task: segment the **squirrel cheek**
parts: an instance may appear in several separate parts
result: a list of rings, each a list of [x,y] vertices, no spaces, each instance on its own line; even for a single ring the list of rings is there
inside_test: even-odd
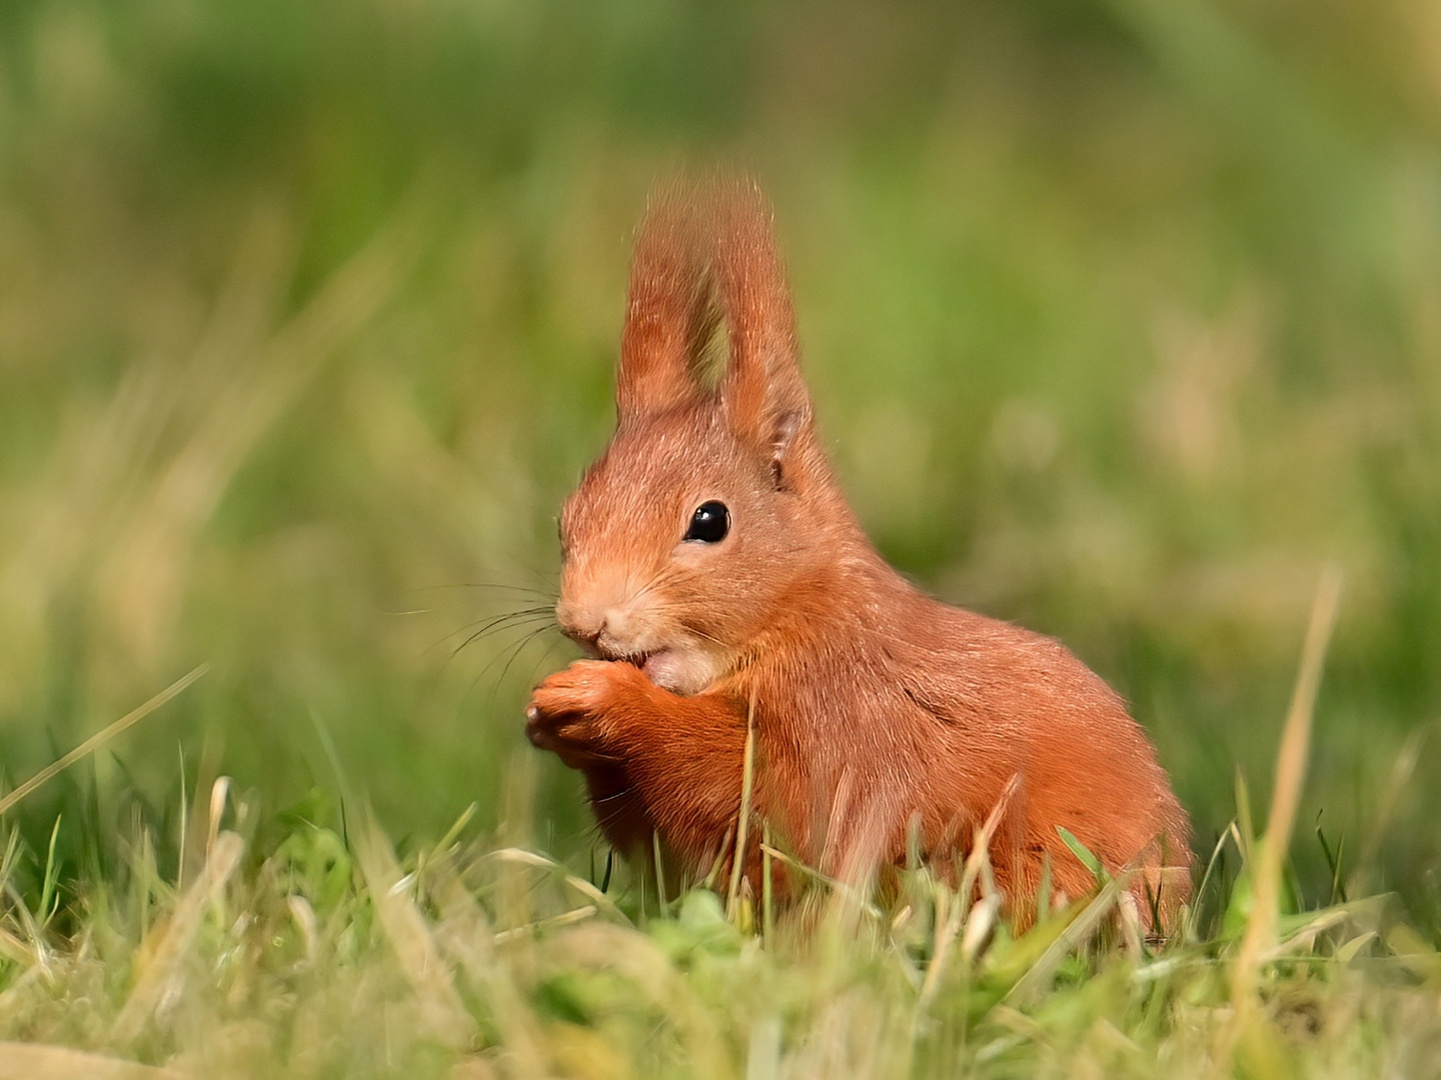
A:
[[[706,689],[720,674],[720,666],[713,657],[700,651],[668,649],[652,653],[645,661],[643,668],[645,673],[655,685],[680,695],[691,695]]]

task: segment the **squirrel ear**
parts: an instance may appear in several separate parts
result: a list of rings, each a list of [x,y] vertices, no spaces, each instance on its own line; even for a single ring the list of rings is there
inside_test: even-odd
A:
[[[800,371],[793,305],[773,234],[771,210],[753,182],[735,182],[717,202],[716,286],[729,337],[729,360],[720,384],[720,397],[731,429],[770,456],[778,484],[783,482],[786,460],[797,436],[810,428],[812,415],[809,394]]]
[[[638,230],[632,261],[628,301],[617,376],[617,408],[621,419],[638,414],[666,411],[698,399],[702,393],[694,372],[720,318],[712,298],[711,276],[696,215],[682,193],[671,187],[654,191],[645,217]]]
[[[791,487],[793,476],[789,454],[796,435],[804,427],[808,427],[811,421],[809,408],[803,413],[795,411],[786,412],[779,416],[772,430],[770,446],[770,464],[773,481],[777,489]]]

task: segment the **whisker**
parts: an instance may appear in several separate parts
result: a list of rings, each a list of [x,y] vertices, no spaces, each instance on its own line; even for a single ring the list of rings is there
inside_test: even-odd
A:
[[[681,620],[680,624],[689,633],[718,645],[726,645],[720,639],[696,626]]]
[[[684,630],[702,639],[723,647],[727,647],[727,643],[686,619],[683,610],[675,616],[675,621]],[[676,610],[675,606],[662,603],[654,606],[649,611],[654,615],[660,617],[671,616]]]
[[[674,575],[674,571],[668,567],[662,567],[653,574],[651,578],[632,591],[631,602],[638,600],[647,595],[659,586],[664,584]]]
[[[440,662],[440,670],[443,670],[456,660],[461,651],[468,646],[507,631],[519,630],[535,624],[538,620],[539,616],[534,616],[527,619],[510,621],[472,634],[460,645],[448,652]],[[430,653],[432,649],[427,649],[426,654]]]
[[[634,788],[628,787],[592,803],[597,820],[597,827],[603,837],[606,827],[617,821],[628,808],[625,804],[601,807],[601,803],[613,802],[634,793]]]
[[[533,615],[523,619],[514,619],[507,621],[502,625],[494,626],[471,635],[467,641],[448,654],[438,669],[442,671],[452,663],[461,650],[468,644],[499,633],[503,631],[524,630],[527,623],[533,624],[542,619],[540,615]],[[546,625],[540,625],[527,632],[534,633],[547,629]],[[508,643],[505,648],[510,648]]]
[[[498,662],[518,647],[522,647],[535,637],[543,633],[551,627],[543,625],[526,631],[519,639],[504,646],[492,657],[471,682],[472,690]]]
[[[555,609],[550,605],[537,605],[532,607],[517,608],[502,613],[501,617],[508,617],[526,614],[550,614]],[[462,630],[484,621],[492,616],[485,616],[461,628]]]
[[[625,787],[617,791],[591,800],[592,804],[597,806],[601,804],[611,802],[625,797],[635,790],[631,787]]]
[[[469,645],[492,633],[514,626],[541,619],[549,621],[553,617],[549,608],[533,609],[511,613],[484,621],[485,625],[471,634],[451,651],[449,659],[453,659],[457,654]],[[475,625],[472,623],[442,638],[438,645]]]
[[[457,582],[418,587],[411,591],[420,592],[435,591],[446,589],[467,588],[500,590],[520,593],[553,601],[559,597],[552,591],[499,583],[471,582]]]
[[[505,668],[493,686],[491,695],[486,705],[486,710],[493,711],[496,699],[505,674],[509,669],[510,663],[531,641],[553,627],[546,625],[530,630],[517,641],[501,649],[481,670],[469,685],[472,690],[502,658],[508,658]]]
[[[554,653],[556,648],[564,644],[568,639],[561,635],[554,641],[551,644],[541,656],[540,660],[533,666],[529,675],[528,681],[533,684],[536,680],[536,675],[546,664]]]
[[[509,611],[498,616],[486,616],[463,625],[447,633],[424,649],[421,655],[427,655],[433,650],[456,636],[486,623],[479,632],[482,636],[493,626],[498,626],[509,620],[518,620],[534,616],[548,615],[554,610],[546,605]],[[458,648],[463,648],[467,641]]]
[[[514,651],[502,670],[500,675],[496,682],[496,687],[494,692],[498,692],[499,687],[503,684],[511,666],[529,644],[541,633],[550,627],[543,627],[529,635],[523,640],[520,648]]]
[[[520,608],[505,612],[498,615],[488,614],[456,629],[446,636],[450,637],[486,622],[536,615],[551,616],[554,610],[548,606],[536,606],[527,608]]]
[[[488,671],[504,657],[508,656],[521,649],[531,640],[547,631],[550,627],[542,625],[523,630],[518,636],[503,644],[496,647],[495,653],[482,669],[476,680],[472,680],[472,686]]]

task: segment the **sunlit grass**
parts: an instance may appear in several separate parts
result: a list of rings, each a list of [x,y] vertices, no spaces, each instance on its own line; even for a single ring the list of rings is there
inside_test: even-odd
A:
[[[615,897],[547,856],[473,835],[471,806],[438,843],[398,855],[368,808],[331,805],[322,792],[268,822],[222,778],[194,796],[177,877],[158,870],[156,837],[140,824],[127,840],[124,867],[105,881],[80,882],[61,920],[45,896],[35,911],[12,885],[0,915],[0,1040],[4,1075],[131,1077],[574,1077],[1251,1076],[1427,1075],[1441,1038],[1441,959],[1383,895],[1299,911],[1282,907],[1279,879],[1326,636],[1337,598],[1334,578],[1321,588],[1278,768],[1278,797],[1265,835],[1252,836],[1244,807],[1232,829],[1243,858],[1230,893],[1213,891],[1209,866],[1195,906],[1168,942],[1145,942],[1122,902],[1124,882],[1099,876],[1095,893],[1055,912],[1041,899],[1036,925],[1017,937],[996,915],[982,829],[957,889],[913,866],[881,907],[822,878],[799,904],[764,916],[707,888],[691,889],[668,903],[645,893],[642,868]],[[20,847],[14,830],[0,875],[8,883]],[[523,790],[506,799],[511,813],[525,813]]]

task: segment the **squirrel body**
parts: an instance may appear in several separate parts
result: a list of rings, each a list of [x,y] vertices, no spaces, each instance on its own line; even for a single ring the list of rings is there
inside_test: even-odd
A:
[[[564,566],[557,616],[562,629],[600,659],[578,661],[538,686],[526,715],[529,738],[584,773],[601,830],[624,853],[647,851],[656,833],[688,872],[703,874],[734,843],[748,726],[755,734],[753,807],[803,863],[844,881],[863,881],[879,867],[904,862],[913,847],[949,877],[992,818],[988,851],[997,886],[1021,920],[1048,865],[1054,895],[1076,898],[1093,889],[1094,877],[1057,831],[1069,830],[1114,874],[1132,870],[1131,889],[1147,922],[1156,910],[1164,924],[1190,893],[1189,823],[1148,740],[1116,694],[1056,640],[931,599],[885,563],[866,537],[823,456],[797,360],[794,319],[765,201],[749,183],[721,183],[657,195],[638,234],[617,383],[619,428],[568,502],[560,519]],[[723,322],[730,350],[716,386],[703,377],[704,347]],[[759,872],[753,845],[745,872]]]

